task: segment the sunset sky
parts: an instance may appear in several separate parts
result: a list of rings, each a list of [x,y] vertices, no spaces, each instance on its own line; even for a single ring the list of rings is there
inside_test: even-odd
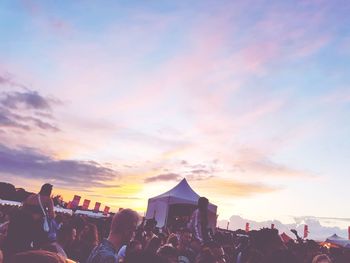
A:
[[[313,0],[163,1],[24,1],[4,0],[0,5],[0,179],[36,192],[44,182],[53,182],[55,194],[63,194],[67,201],[75,194],[111,206],[114,211],[121,207],[130,207],[142,212],[146,209],[148,198],[167,191],[185,177],[196,191],[218,205],[219,219],[227,219],[232,215],[240,215],[254,220],[273,219],[287,220],[292,217],[312,216],[350,219],[350,211],[347,206],[350,195],[350,0]]]

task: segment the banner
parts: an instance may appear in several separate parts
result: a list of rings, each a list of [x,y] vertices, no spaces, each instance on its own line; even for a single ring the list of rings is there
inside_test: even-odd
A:
[[[308,236],[309,231],[308,230],[308,225],[304,225],[304,238],[307,238]]]
[[[250,231],[250,226],[248,222],[247,222],[245,227],[245,231],[248,232]]]
[[[89,205],[91,201],[92,200],[85,199],[83,203],[82,210],[88,210]]]
[[[105,206],[103,213],[105,215],[107,215],[109,213],[110,207],[109,206]]]
[[[100,207],[101,203],[100,202],[96,202],[95,205],[93,212],[94,211],[95,212],[99,212]]]
[[[78,207],[79,205],[79,201],[80,203],[81,196],[75,195],[74,196],[74,197],[71,203],[71,206],[73,209]]]

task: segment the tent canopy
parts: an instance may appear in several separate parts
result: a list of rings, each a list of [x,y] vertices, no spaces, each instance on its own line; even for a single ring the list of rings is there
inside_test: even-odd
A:
[[[200,197],[190,186],[184,177],[180,183],[170,190],[162,194],[152,198],[148,199],[148,206],[146,214],[146,219],[156,218],[157,223],[157,227],[165,227],[167,219],[169,210],[169,206],[179,204],[197,206],[198,200]],[[208,212],[209,220],[209,224],[212,228],[216,228],[216,216],[217,206],[213,204],[209,203],[208,209],[209,213]]]
[[[81,210],[76,210],[74,214],[77,215],[83,215],[94,218],[104,218],[110,216],[108,215],[104,215],[104,214],[100,212],[96,213],[91,211]]]
[[[4,205],[15,206],[21,207],[23,205],[22,202],[13,201],[9,200],[4,200],[0,199],[0,205]],[[73,213],[73,211],[69,209],[64,208],[57,206],[55,206],[54,209],[54,211],[60,213],[64,213],[72,215]]]
[[[327,238],[325,242],[326,242],[337,245],[342,247],[346,247],[350,246],[350,240],[348,240],[344,238],[338,236],[338,235],[335,234]]]

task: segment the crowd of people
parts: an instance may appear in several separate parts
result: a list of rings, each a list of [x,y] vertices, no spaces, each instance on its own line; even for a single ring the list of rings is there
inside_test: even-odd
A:
[[[201,197],[198,201],[198,207],[193,213],[186,227],[177,227],[157,228],[157,222],[153,219],[146,220],[130,209],[123,209],[111,217],[95,219],[80,215],[55,214],[51,197],[52,185],[44,184],[38,194],[31,195],[23,203],[22,208],[6,206],[0,207],[0,263],[48,262],[115,263],[119,262],[130,263],[162,263],[225,263],[330,263],[350,263],[350,250],[342,248],[327,248],[311,240],[303,240],[301,237],[284,244],[276,229],[263,229],[246,232],[242,230],[230,231],[219,229],[208,231],[208,221],[207,217],[208,199]]]

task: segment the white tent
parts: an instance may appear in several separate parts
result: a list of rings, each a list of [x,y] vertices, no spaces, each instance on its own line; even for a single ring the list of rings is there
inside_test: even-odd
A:
[[[0,205],[4,205],[5,207],[5,205],[14,206],[22,206],[22,203],[21,202],[6,200],[0,199]]]
[[[72,215],[73,213],[74,212],[70,209],[63,208],[58,206],[55,206],[54,209],[55,212],[58,213],[63,213]]]
[[[96,212],[89,211],[83,210],[76,210],[74,214],[77,215],[83,215],[94,218],[104,218],[109,216],[110,215],[105,215],[101,212],[96,213]]]
[[[350,240],[348,240],[344,238],[338,236],[338,235],[335,234],[333,235],[332,236],[327,238],[325,242],[337,245],[343,247],[349,247],[350,245]]]
[[[0,199],[0,205],[4,205],[15,206],[21,207],[23,205],[22,202],[12,201],[8,200],[4,200]],[[55,206],[54,209],[54,211],[60,213],[64,213],[72,215],[73,213],[73,211],[69,209],[67,209],[57,206]]]
[[[167,223],[168,216],[169,212],[169,207],[172,205],[179,205],[183,204],[188,205],[193,205],[193,207],[197,206],[197,203],[200,196],[192,189],[185,178],[180,182],[180,183],[170,190],[162,194],[152,198],[148,199],[148,205],[146,215],[146,219],[156,218],[155,219],[157,222],[157,227],[164,227]],[[217,211],[217,206],[210,203],[208,209],[208,219],[209,227],[215,230],[217,217],[216,213]]]

